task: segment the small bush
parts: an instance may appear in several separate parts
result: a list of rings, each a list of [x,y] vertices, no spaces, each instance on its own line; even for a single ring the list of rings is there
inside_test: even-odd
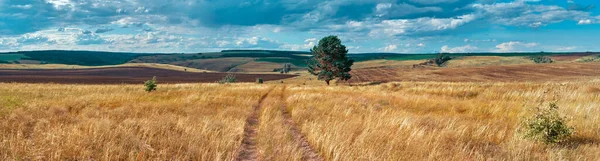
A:
[[[540,64],[543,63],[551,63],[555,62],[550,58],[545,56],[535,56],[530,59],[536,63]]]
[[[235,83],[237,81],[235,75],[231,74],[229,74],[227,75],[220,80],[219,83],[223,84],[228,83]]]
[[[433,60],[438,67],[440,67],[446,62],[452,59],[451,57],[443,53],[441,53],[437,55]]]
[[[263,84],[264,82],[262,78],[257,78],[256,81],[258,84]]]
[[[560,116],[558,110],[558,106],[554,103],[550,103],[549,108],[536,108],[536,113],[531,117],[525,120],[523,124],[524,137],[527,138],[545,143],[546,144],[554,144],[563,141],[569,137],[573,134],[574,128],[566,125],[566,119]]]
[[[151,80],[147,80],[144,84],[145,88],[145,91],[150,92],[155,91],[157,86],[156,81],[156,76],[154,76]]]

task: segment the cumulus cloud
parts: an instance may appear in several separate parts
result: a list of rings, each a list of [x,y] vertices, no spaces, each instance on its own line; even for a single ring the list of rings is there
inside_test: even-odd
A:
[[[509,41],[511,42],[506,42],[496,45],[496,47],[497,51],[502,52],[514,52],[527,51],[531,51],[531,48],[534,47],[538,46],[538,44],[533,42],[528,43],[524,42],[516,41]]]
[[[464,53],[473,52],[479,49],[478,47],[469,45],[454,47],[449,47],[448,45],[444,45],[443,47],[442,45],[440,52],[443,53]]]
[[[579,21],[590,17],[590,13],[582,11],[572,10],[568,10],[558,6],[551,5],[529,4],[524,1],[516,1],[512,2],[506,3],[482,4],[475,4],[471,6],[477,10],[477,14],[481,15],[493,22],[504,25],[517,26],[526,26],[536,28],[548,25],[548,24],[557,23],[567,20]]]
[[[387,52],[391,52],[396,50],[397,49],[397,45],[389,45],[385,47],[384,46],[383,51]]]
[[[555,5],[551,2],[536,0],[497,1],[491,0],[379,0],[375,1],[353,0],[329,0],[325,1],[309,0],[273,0],[253,1],[231,0],[208,1],[190,0],[41,0],[0,0],[0,33],[4,47],[22,47],[27,46],[16,41],[22,37],[36,35],[40,37],[24,38],[25,44],[35,44],[78,49],[137,50],[157,48],[166,50],[170,47],[175,51],[209,50],[227,48],[257,48],[306,50],[315,45],[316,41],[301,41],[310,38],[327,36],[333,34],[341,37],[351,46],[362,46],[361,50],[381,50],[381,44],[393,44],[400,40],[412,40],[412,47],[421,47],[422,51],[432,51],[423,46],[434,46],[446,44],[450,46],[460,46],[466,33],[493,33],[497,29],[506,26],[541,28],[553,23],[567,23],[583,25],[598,24],[600,20],[592,10],[595,6],[587,4],[578,4],[571,0],[564,6]],[[483,40],[464,40],[466,43],[494,42]],[[396,50],[408,48],[404,44],[396,46]],[[489,40],[496,39],[506,41],[496,37],[490,37]]]
[[[316,38],[308,38],[310,39],[305,39],[305,44],[285,44],[280,47],[282,48],[296,51],[301,50],[308,50],[314,47],[318,41]]]

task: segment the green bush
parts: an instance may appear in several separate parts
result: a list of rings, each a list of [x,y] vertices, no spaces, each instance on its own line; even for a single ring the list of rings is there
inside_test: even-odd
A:
[[[219,83],[223,84],[228,83],[235,83],[237,81],[235,75],[231,74],[229,74],[227,75],[220,80]]]
[[[530,59],[534,61],[534,62],[539,64],[544,63],[551,63],[555,62],[550,58],[545,56],[535,56]]]
[[[435,64],[439,67],[443,65],[446,62],[452,59],[451,57],[443,53],[439,53],[433,60]]]
[[[156,81],[156,76],[154,76],[151,80],[147,80],[144,84],[145,88],[145,91],[150,92],[155,91],[157,86]]]
[[[550,103],[549,108],[536,108],[536,113],[532,117],[528,118],[523,122],[523,126],[522,130],[524,133],[524,137],[547,144],[552,144],[562,142],[573,134],[574,128],[567,125],[565,118],[560,116],[558,110],[558,106],[554,103]]]
[[[257,78],[256,81],[258,84],[263,84],[264,82],[262,78]]]

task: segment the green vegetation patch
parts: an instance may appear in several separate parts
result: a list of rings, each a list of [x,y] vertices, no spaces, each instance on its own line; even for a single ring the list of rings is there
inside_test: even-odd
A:
[[[4,62],[6,63],[10,63],[12,62],[21,60],[23,58],[29,58],[23,54],[0,54],[0,63]]]
[[[123,64],[142,54],[128,53],[122,53],[102,52],[80,51],[29,51],[27,52],[19,52],[29,57],[28,60],[35,60],[40,61],[45,63],[58,64],[81,65],[87,66],[91,66],[114,65]]]

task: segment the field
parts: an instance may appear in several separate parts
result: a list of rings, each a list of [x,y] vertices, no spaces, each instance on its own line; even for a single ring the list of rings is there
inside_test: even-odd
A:
[[[551,64],[527,64],[513,65],[491,66],[460,67],[458,68],[427,68],[419,69],[397,68],[378,68],[358,69],[351,72],[355,75],[349,82],[353,83],[364,82],[379,82],[402,81],[426,81],[449,82],[499,82],[522,81],[549,81],[572,80],[590,78],[598,78],[600,75],[600,63],[553,63]]]
[[[521,82],[501,83],[496,82],[480,83],[415,82],[390,83],[373,86],[313,86],[266,84],[181,84],[159,85],[158,91],[146,94],[139,85],[79,85],[0,83],[0,116],[4,121],[0,122],[0,159],[5,160],[230,160],[236,159],[289,160],[315,159],[334,160],[594,160],[600,158],[600,120],[598,107],[600,100],[600,80],[534,83]],[[570,118],[569,124],[576,128],[576,135],[560,145],[550,146],[523,139],[517,130],[523,117],[530,114],[532,108],[543,106],[556,100],[561,112]]]
[[[139,84],[156,76],[159,82],[164,83],[187,83],[210,82],[217,82],[229,73],[225,73],[205,72],[207,73],[177,71],[166,69],[142,67],[112,67],[108,68],[68,69],[21,69],[17,70],[13,69],[0,69],[0,82],[12,82],[35,83],[59,83],[68,84],[72,83],[79,84],[120,84],[124,83],[131,84]],[[237,81],[242,82],[254,82],[258,78],[263,78],[265,81],[283,79],[293,77],[295,75],[271,74],[251,74],[235,73]]]
[[[329,86],[307,73],[302,63],[306,57],[304,52],[230,50],[219,53],[131,55],[114,55],[127,62],[115,65],[108,61],[76,57],[72,60],[94,60],[86,63],[108,64],[95,66],[71,64],[0,64],[0,121],[0,160],[329,160],[333,161],[364,160],[598,160],[600,156],[600,67],[598,53],[561,54],[557,53],[507,53],[500,55],[495,53],[457,54],[441,67],[431,66],[413,67],[436,55],[426,54],[401,55],[369,53],[352,56],[358,60],[353,67],[351,80]],[[567,117],[567,124],[575,128],[573,136],[558,144],[548,145],[523,138],[522,123],[526,117],[533,115],[537,107],[547,107],[552,101],[558,105],[560,114]],[[153,92],[144,92],[142,82],[157,75],[158,89]],[[536,64],[529,58],[536,55],[549,56],[556,62],[547,64]],[[226,75],[233,72],[240,83],[222,84],[214,83]],[[293,63],[293,75],[275,73],[273,69],[281,68],[283,63]],[[252,83],[258,77],[267,81],[263,84]]]

